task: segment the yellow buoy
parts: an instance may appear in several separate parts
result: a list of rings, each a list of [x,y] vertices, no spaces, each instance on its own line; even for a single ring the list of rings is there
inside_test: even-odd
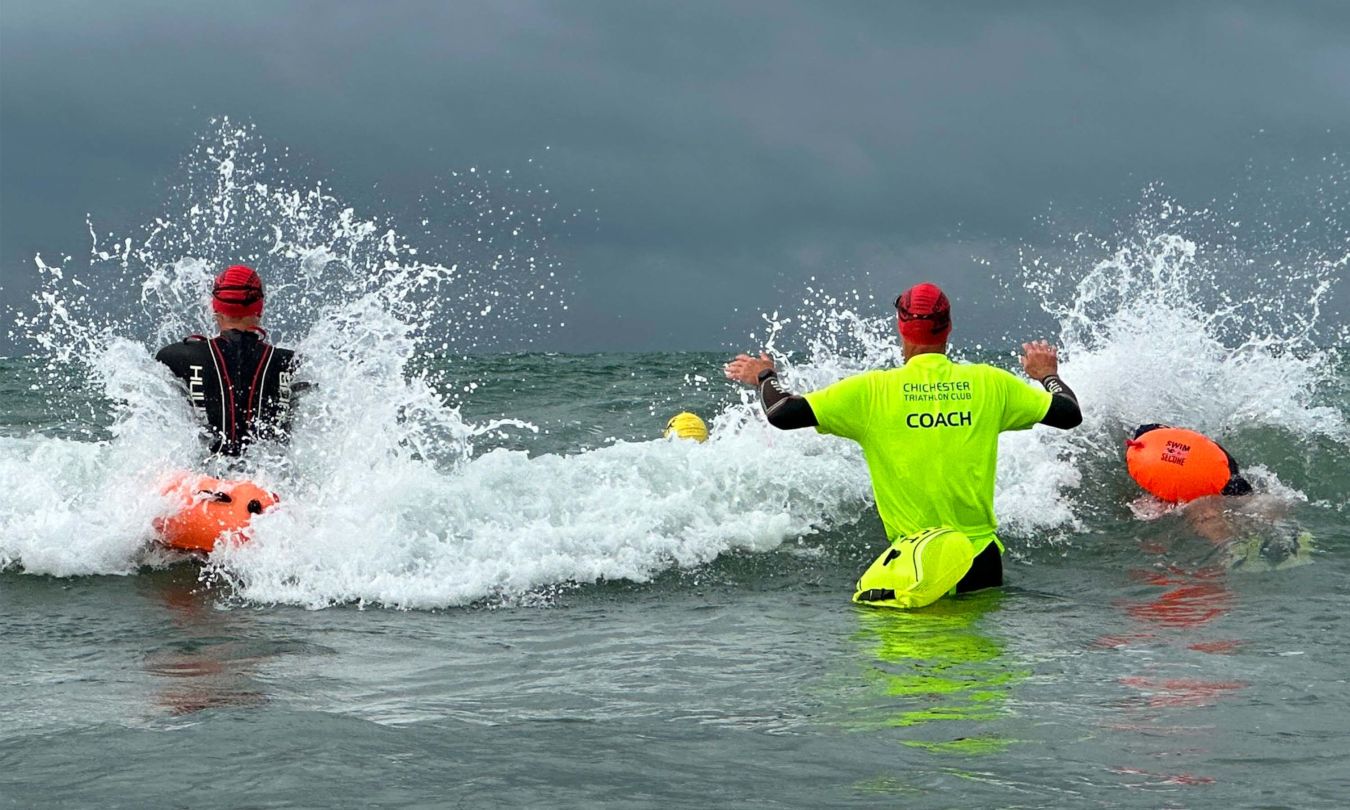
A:
[[[708,428],[702,419],[692,412],[681,412],[670,419],[663,434],[667,437],[673,436],[683,439],[691,439],[701,443],[708,439]]]

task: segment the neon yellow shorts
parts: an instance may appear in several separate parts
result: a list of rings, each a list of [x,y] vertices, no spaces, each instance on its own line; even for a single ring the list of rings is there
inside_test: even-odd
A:
[[[973,544],[965,534],[950,528],[938,527],[923,530],[896,540],[861,576],[852,599],[855,603],[906,609],[923,607],[954,591],[955,587],[970,569],[975,556]]]

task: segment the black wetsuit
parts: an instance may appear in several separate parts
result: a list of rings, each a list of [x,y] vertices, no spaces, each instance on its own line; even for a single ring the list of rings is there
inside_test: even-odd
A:
[[[818,421],[809,403],[804,397],[791,394],[782,387],[774,370],[760,372],[758,388],[767,419],[773,425],[781,429],[796,429],[816,426]],[[1051,405],[1041,423],[1056,428],[1071,429],[1082,423],[1082,413],[1075,394],[1057,375],[1048,375],[1040,381],[1044,388],[1052,394]],[[956,586],[957,593],[961,593],[1003,585],[1001,557],[997,544],[991,542],[975,558],[970,569]]]
[[[253,440],[283,438],[288,428],[295,360],[293,351],[274,347],[259,332],[227,330],[215,338],[192,336],[160,350],[156,356],[186,385],[190,402],[201,419],[210,428],[212,452],[232,456],[240,456]]]

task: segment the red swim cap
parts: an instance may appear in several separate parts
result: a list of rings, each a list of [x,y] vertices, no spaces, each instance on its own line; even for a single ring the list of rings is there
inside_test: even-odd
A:
[[[907,340],[918,345],[938,345],[946,342],[951,328],[949,301],[940,288],[931,283],[921,283],[902,293],[896,300],[900,334]]]
[[[256,317],[262,314],[264,297],[261,279],[253,269],[242,265],[229,267],[216,277],[212,291],[212,309],[217,313],[234,318]]]

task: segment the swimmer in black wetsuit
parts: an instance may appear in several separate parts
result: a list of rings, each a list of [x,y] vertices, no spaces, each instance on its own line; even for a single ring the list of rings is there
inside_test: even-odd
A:
[[[203,424],[209,427],[212,453],[240,457],[252,441],[284,438],[288,427],[295,360],[293,351],[272,346],[260,324],[264,297],[261,279],[254,270],[241,265],[229,267],[216,278],[212,292],[212,306],[220,334],[212,339],[197,334],[162,349],[155,355],[186,385],[189,400]]]
[[[1227,449],[1214,442],[1226,456],[1230,477],[1220,493],[1191,500],[1179,507],[1186,523],[1196,534],[1225,551],[1229,568],[1251,570],[1288,567],[1307,563],[1311,560],[1312,536],[1305,530],[1284,520],[1288,505],[1270,494],[1258,496],[1253,486],[1241,473],[1238,463]],[[1138,426],[1131,437],[1136,440],[1150,431],[1171,426],[1153,423]]]

